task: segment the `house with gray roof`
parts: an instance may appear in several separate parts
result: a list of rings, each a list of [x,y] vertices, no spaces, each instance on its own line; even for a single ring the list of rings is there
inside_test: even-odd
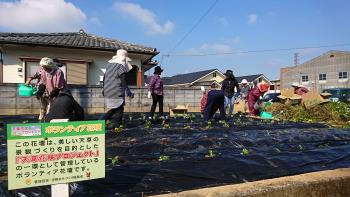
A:
[[[225,75],[224,75],[217,69],[209,69],[211,70],[206,70],[197,72],[182,74],[177,75],[170,77],[164,77],[162,78],[163,82],[164,85],[170,87],[183,87],[204,86],[213,86],[217,87],[220,86],[220,82],[225,79]]]
[[[170,77],[164,77],[162,78],[163,82],[164,85],[170,87],[187,87],[200,86],[221,87],[221,85],[222,81],[226,78],[224,74],[220,71],[217,69],[210,69],[208,70],[200,71],[191,73],[181,74]],[[236,78],[239,83],[244,79],[246,79],[249,83],[253,83],[253,81],[261,82],[263,81],[269,84],[271,84],[270,80],[263,74],[256,74],[254,75],[239,76],[237,77],[236,75]]]
[[[156,48],[154,48],[119,40],[106,38],[84,32],[84,29],[78,32],[60,33],[0,33],[0,83],[24,83],[27,78],[33,73],[37,71],[39,67],[39,62],[42,57],[48,57],[55,58],[63,65],[61,68],[65,75],[68,84],[89,85],[98,85],[103,78],[106,62],[115,54],[118,49],[123,49],[127,50],[132,61],[131,63],[135,68],[128,73],[129,77],[128,85],[135,85],[142,86],[144,73],[158,63],[152,59],[159,53]]]

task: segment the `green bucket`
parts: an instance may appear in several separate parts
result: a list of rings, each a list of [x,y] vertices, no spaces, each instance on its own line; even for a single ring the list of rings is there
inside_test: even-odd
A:
[[[32,96],[36,94],[36,89],[31,85],[28,86],[24,84],[19,84],[18,89],[19,96],[25,96],[27,97]]]
[[[266,119],[272,119],[273,117],[271,113],[267,112],[263,111],[265,112],[261,112],[260,115],[260,117]]]

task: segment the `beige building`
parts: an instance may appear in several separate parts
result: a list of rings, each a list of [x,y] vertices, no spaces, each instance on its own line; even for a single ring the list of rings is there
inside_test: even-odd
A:
[[[157,64],[153,59],[159,52],[154,48],[139,45],[117,40],[110,39],[86,33],[82,30],[78,32],[68,33],[0,33],[0,83],[24,83],[27,78],[32,74],[37,71],[39,67],[38,63],[42,57],[46,57],[57,58],[63,65],[61,68],[65,74],[66,79],[68,84],[89,85],[98,85],[103,78],[106,62],[115,54],[118,49],[123,49],[127,50],[132,61],[131,64],[135,67],[132,71],[128,73],[129,77],[128,84],[142,86],[143,80],[144,72],[148,70]]]
[[[292,83],[298,83],[304,85],[310,89],[314,89],[320,91],[326,88],[350,88],[349,74],[350,70],[350,52],[342,51],[329,51],[323,54],[300,65],[292,67],[281,68],[280,73],[280,81],[281,89],[290,88]]]

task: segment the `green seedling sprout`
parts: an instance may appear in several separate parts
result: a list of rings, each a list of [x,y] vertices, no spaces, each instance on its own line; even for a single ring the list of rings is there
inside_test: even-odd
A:
[[[120,157],[116,156],[113,158],[109,158],[107,159],[111,160],[113,166],[118,165],[120,163],[119,158]]]
[[[186,125],[185,123],[184,128],[185,129],[190,129],[192,127],[190,125]]]
[[[145,126],[143,126],[147,129],[152,128],[152,122],[148,120],[145,122]]]
[[[207,122],[207,127],[205,128],[209,129],[207,128],[212,128],[212,122],[210,121]]]
[[[169,161],[170,160],[170,156],[162,155],[159,157],[159,161]]]
[[[279,153],[281,152],[279,148],[275,148],[275,150],[278,154]]]
[[[205,155],[205,158],[212,158],[216,157],[216,154],[213,150],[209,150],[208,152],[209,153]]]
[[[229,128],[231,126],[224,120],[220,121],[219,122],[223,124],[224,127]]]
[[[249,154],[249,150],[245,148],[243,148],[241,153],[239,154],[244,155],[248,155]]]
[[[165,120],[163,120],[162,123],[162,127],[165,128],[170,128],[170,124]]]
[[[298,146],[299,150],[303,150],[304,148],[301,144]]]
[[[145,120],[146,119],[146,115],[143,113],[140,114],[142,120]]]

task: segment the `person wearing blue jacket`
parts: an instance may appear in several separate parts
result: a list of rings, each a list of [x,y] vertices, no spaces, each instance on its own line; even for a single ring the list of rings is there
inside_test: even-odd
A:
[[[225,120],[226,116],[224,105],[224,101],[225,99],[224,94],[222,90],[213,90],[205,91],[205,90],[202,86],[202,91],[204,91],[203,99],[204,99],[203,103],[205,103],[204,115],[204,119],[205,121],[209,121],[213,116],[216,112],[218,109],[220,112],[220,118],[223,120]]]

